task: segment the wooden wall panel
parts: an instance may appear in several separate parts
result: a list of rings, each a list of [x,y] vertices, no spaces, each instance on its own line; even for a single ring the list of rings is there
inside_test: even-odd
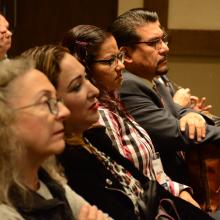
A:
[[[13,43],[12,48],[8,53],[12,56],[16,55],[27,49],[36,45],[40,45],[50,43],[57,43],[62,37],[64,32],[76,25],[81,24],[93,24],[101,27],[105,27],[115,19],[117,15],[117,0],[106,1],[100,0],[51,0],[0,0],[0,7],[3,7],[7,17],[12,24],[14,19],[14,14],[16,14],[16,25],[14,29]],[[16,6],[16,13],[15,12],[15,4]]]

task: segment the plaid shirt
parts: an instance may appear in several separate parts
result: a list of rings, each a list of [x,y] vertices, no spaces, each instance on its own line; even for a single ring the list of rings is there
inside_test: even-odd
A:
[[[100,104],[99,109],[100,118],[99,121],[100,124],[106,127],[106,132],[111,139],[113,144],[116,148],[122,155],[128,159],[146,176],[150,179],[156,180],[156,177],[152,165],[152,158],[155,151],[154,147],[150,138],[146,131],[134,121],[132,117],[127,113],[123,113],[116,108],[112,111]],[[189,187],[185,185],[172,181],[168,176],[167,179],[167,183],[162,185],[170,191],[173,195],[178,196],[182,190]]]

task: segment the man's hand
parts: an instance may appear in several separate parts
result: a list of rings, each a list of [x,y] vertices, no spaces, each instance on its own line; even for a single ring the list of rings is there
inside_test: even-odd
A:
[[[184,89],[186,88],[181,88],[177,90],[173,97],[173,101],[183,107],[190,107],[191,105],[191,101],[190,97],[191,97],[190,89],[188,88]]]
[[[200,142],[202,138],[205,138],[206,134],[206,122],[204,118],[199,114],[194,112],[189,112],[191,113],[188,113],[181,118],[179,122],[180,128],[180,129],[183,133],[186,129],[186,128],[188,124],[189,132],[189,138],[192,139],[197,138],[197,141]]]
[[[205,104],[206,100],[205,96],[204,98],[203,96],[200,100],[199,98],[195,96],[191,96],[191,107],[192,109],[200,112],[204,111],[205,112],[209,112],[209,111],[212,107],[212,105],[207,105]]]
[[[199,206],[199,205],[192,197],[187,191],[182,191],[179,196],[180,198],[190,203],[200,209],[202,208]]]
[[[181,88],[177,90],[173,97],[173,101],[183,107],[187,108],[191,108],[196,111],[201,112],[209,112],[209,110],[213,107],[210,105],[205,105],[206,99],[205,97],[199,98],[197,96],[191,95],[191,92],[189,88]]]
[[[112,220],[112,218],[108,216],[108,215],[104,213],[95,206],[91,206],[87,204],[85,206],[84,204],[80,210],[77,220]]]

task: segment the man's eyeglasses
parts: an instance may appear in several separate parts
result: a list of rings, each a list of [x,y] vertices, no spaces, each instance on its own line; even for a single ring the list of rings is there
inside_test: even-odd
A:
[[[153,49],[160,50],[162,47],[163,42],[165,45],[168,45],[168,34],[164,34],[161,38],[156,38],[152,40],[148,41],[145,41],[135,42],[132,44],[145,44],[149,46],[155,48]]]
[[[47,105],[48,109],[49,109],[50,113],[56,116],[57,116],[59,112],[59,108],[58,103],[61,102],[63,103],[63,100],[62,99],[50,98],[49,99],[41,103],[37,103],[21,107],[20,107],[14,110],[19,110],[32,107],[40,105]]]
[[[93,63],[101,63],[105,65],[113,66],[117,66],[118,65],[118,61],[121,61],[119,62],[124,63],[124,61],[125,53],[123,52],[118,53],[117,55],[113,55],[110,59],[96,60],[93,61]]]

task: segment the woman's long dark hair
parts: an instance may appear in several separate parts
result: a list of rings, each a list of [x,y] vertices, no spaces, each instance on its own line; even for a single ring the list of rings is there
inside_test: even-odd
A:
[[[102,104],[108,108],[114,111],[118,107],[120,102],[115,95],[110,93],[106,91],[101,82],[96,82],[93,76],[92,66],[95,59],[102,45],[106,39],[112,36],[112,34],[98,27],[91,25],[79,25],[66,32],[62,41],[61,42],[62,46],[67,47],[74,56],[85,66],[88,77],[93,84],[100,89],[100,95],[99,99]]]

